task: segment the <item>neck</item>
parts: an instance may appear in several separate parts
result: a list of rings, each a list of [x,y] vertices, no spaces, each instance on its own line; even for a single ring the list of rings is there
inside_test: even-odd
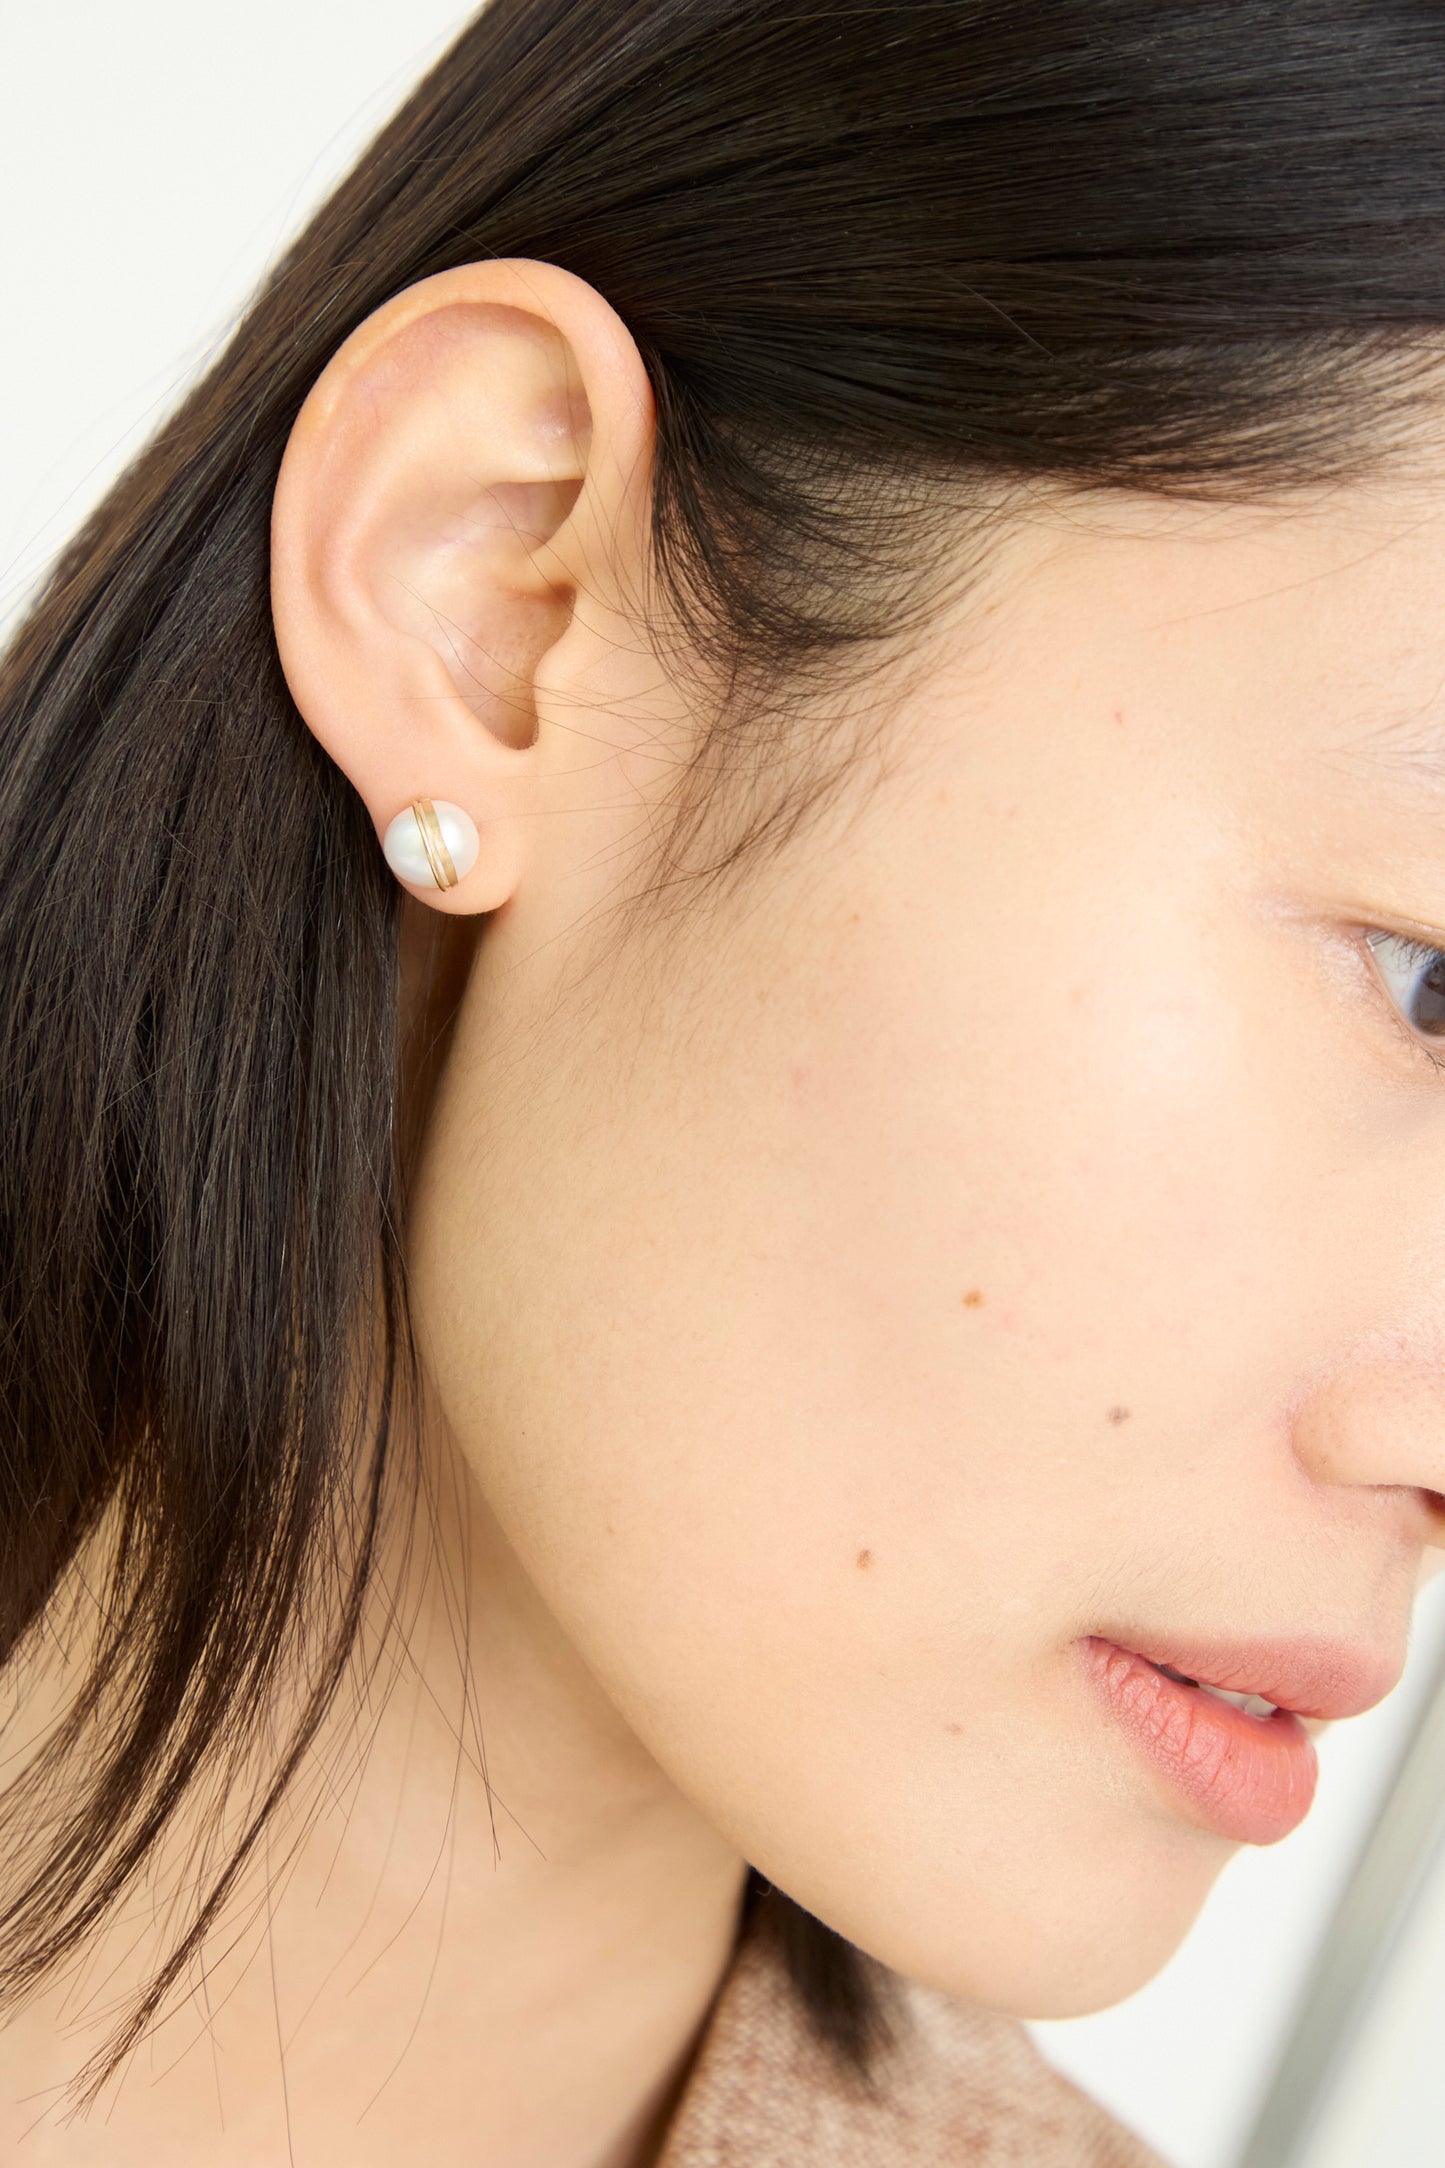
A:
[[[349,2168],[389,2167],[420,2149],[431,2168],[646,2168],[656,2157],[711,1999],[730,1958],[746,1867],[645,1753],[562,1636],[496,1527],[474,1499],[467,1546],[444,1524],[423,1576],[402,1546],[379,1577],[369,1630],[379,1650],[360,1687],[340,1696],[240,1901],[208,1943],[200,1992],[136,2056],[105,2119],[108,2163],[195,2168],[211,2159],[347,2160]],[[154,1891],[99,1956],[131,1971],[137,1919],[155,1919]],[[45,2068],[68,2078],[79,2063],[73,2028]],[[33,2011],[24,2021],[32,2057],[45,2045]],[[403,1615],[382,1640],[378,1622],[394,1609]],[[178,1833],[180,1859],[202,1830]]]

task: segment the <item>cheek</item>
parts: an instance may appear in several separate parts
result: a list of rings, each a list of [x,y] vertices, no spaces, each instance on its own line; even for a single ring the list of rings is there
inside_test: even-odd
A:
[[[1108,1592],[1187,1567],[1219,1469],[1197,1447],[1232,1422],[1269,1329],[1238,1266],[1269,1152],[1251,1064],[1187,914],[1158,902],[1131,938],[1106,887],[1056,880],[1030,922],[1017,882],[857,912],[858,867],[847,896],[796,898],[788,955],[735,956],[653,1033],[598,1045],[529,1080],[480,1053],[466,1095],[440,1116],[414,1225],[413,1266],[447,1412],[504,1530],[551,1608],[646,1747],[747,1856],[835,1925],[917,1976],[1037,2013],[1126,1991],[1173,1947],[1223,1853],[1211,1839],[1141,1809],[1138,1782],[1098,1744],[1072,1693],[1067,1653]],[[1168,1859],[1170,1897],[1135,1903],[1142,1840]],[[465,1143],[467,1105],[488,1105],[497,1125],[484,1157]]]

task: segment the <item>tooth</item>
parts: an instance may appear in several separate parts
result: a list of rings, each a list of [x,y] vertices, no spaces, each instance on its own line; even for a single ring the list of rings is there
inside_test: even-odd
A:
[[[1245,1713],[1258,1717],[1267,1717],[1275,1714],[1275,1706],[1262,1697],[1252,1694],[1244,1694],[1203,1683],[1201,1690],[1229,1703]]]
[[[1154,1667],[1171,1680],[1211,1694],[1255,1717],[1268,1717],[1276,1713],[1276,1706],[1259,1696],[1216,1687],[1189,1677],[1168,1664],[1160,1663]]]

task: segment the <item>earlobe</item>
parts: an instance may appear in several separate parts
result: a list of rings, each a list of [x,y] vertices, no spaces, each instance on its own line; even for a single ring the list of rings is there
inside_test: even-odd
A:
[[[554,265],[504,261],[465,267],[412,287],[357,329],[317,382],[293,430],[276,492],[272,528],[272,597],[280,660],[304,721],[364,797],[393,872],[424,900],[445,911],[486,912],[507,901],[523,873],[542,777],[577,756],[576,733],[548,732],[539,666],[573,633],[582,594],[595,637],[609,613],[609,589],[635,591],[637,567],[617,560],[645,547],[652,413],[646,377],[630,335],[599,295]]]

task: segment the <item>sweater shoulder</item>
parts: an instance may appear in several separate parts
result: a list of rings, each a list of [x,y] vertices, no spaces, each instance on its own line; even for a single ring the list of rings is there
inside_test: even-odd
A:
[[[1021,2023],[908,1981],[877,1966],[892,2039],[876,2054],[870,2083],[861,2082],[817,2034],[777,1950],[764,1935],[743,1938],[717,1997],[659,2161],[659,2168],[1092,2168],[1166,2168],[1161,2158],[1044,2058]]]

